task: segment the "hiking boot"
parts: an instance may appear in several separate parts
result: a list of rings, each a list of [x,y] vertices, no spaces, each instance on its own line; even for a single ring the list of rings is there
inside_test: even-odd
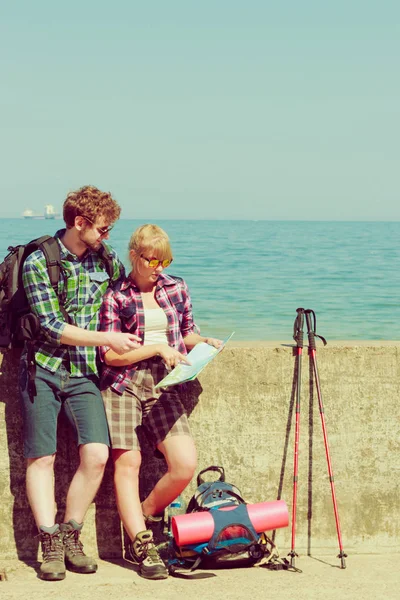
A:
[[[68,523],[64,523],[60,525],[61,533],[62,531],[65,556],[65,564],[68,570],[78,573],[93,573],[97,571],[97,566],[96,562],[93,558],[86,556],[83,550],[83,546],[79,538],[83,525],[78,523],[71,519]]]
[[[61,580],[65,578],[66,573],[64,561],[64,548],[62,534],[59,528],[54,533],[50,533],[41,529],[39,534],[43,556],[43,560],[39,572],[40,578],[44,580]]]
[[[162,561],[154,544],[153,539],[153,534],[151,530],[146,530],[137,534],[135,540],[129,543],[125,553],[125,559],[134,564],[139,565],[139,572],[142,577],[149,579],[164,579],[168,577],[168,572],[163,561]]]

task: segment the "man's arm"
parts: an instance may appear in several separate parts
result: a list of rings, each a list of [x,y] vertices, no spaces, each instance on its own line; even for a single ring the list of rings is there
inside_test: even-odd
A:
[[[65,324],[61,337],[61,343],[64,344],[78,346],[109,346],[118,356],[134,349],[140,348],[140,338],[134,334],[118,332],[107,332],[86,330],[70,324]]]
[[[139,338],[132,334],[117,332],[102,332],[86,330],[66,323],[60,310],[58,297],[51,285],[44,258],[37,260],[38,253],[35,252],[25,262],[23,268],[23,284],[31,310],[39,319],[41,330],[49,343],[56,345],[64,344],[78,346],[96,346],[107,345],[120,354],[138,347]]]

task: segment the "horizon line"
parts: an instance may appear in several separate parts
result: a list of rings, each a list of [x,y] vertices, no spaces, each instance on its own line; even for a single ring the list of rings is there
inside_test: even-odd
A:
[[[379,222],[386,223],[391,223],[400,222],[400,219],[317,219],[313,218],[307,219],[284,219],[280,218],[272,219],[267,219],[261,218],[257,219],[235,218],[225,219],[227,218],[182,218],[160,217],[156,220],[169,221],[214,221],[229,222],[233,221],[258,222],[329,222],[347,223],[345,222],[366,223],[370,222],[375,223]],[[63,218],[60,216],[53,219],[46,218],[42,215],[31,218],[27,218],[22,216],[16,217],[4,217],[0,216],[0,219],[35,221],[41,220],[52,221],[63,221]],[[122,217],[117,221],[143,221],[152,222],[155,220],[144,217]]]

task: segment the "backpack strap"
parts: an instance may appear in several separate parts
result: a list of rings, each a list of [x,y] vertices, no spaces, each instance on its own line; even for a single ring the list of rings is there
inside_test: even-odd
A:
[[[31,241],[25,246],[21,260],[21,266],[22,266],[27,257],[36,250],[40,249],[44,255],[46,262],[46,267],[48,271],[51,285],[58,296],[58,285],[60,274],[61,264],[60,253],[60,249],[58,244],[54,237],[46,235]],[[18,287],[23,287],[22,276],[22,267],[19,274]]]
[[[44,254],[46,261],[46,266],[48,271],[50,282],[56,294],[58,295],[58,285],[60,276],[61,266],[60,248],[58,242],[54,237],[47,236],[43,236],[35,241],[38,243],[38,247]]]
[[[111,282],[113,280],[114,270],[114,260],[115,260],[113,255],[106,245],[102,242],[98,252],[99,255],[103,261]]]
[[[219,477],[217,481],[221,481],[224,482],[225,480],[225,472],[223,467],[221,466],[211,466],[209,467],[204,469],[198,473],[197,480],[197,486],[199,486],[206,481],[203,479],[202,475],[210,471],[219,473]]]
[[[233,553],[247,549],[250,556],[261,558],[262,554],[262,550],[259,544],[259,536],[251,522],[246,504],[242,504],[230,510],[211,509],[209,513],[212,517],[214,521],[214,531],[212,536],[207,545],[203,548],[190,569],[190,571],[196,570],[204,559],[211,554]],[[227,528],[236,526],[245,529],[249,536],[244,546],[243,541],[232,542],[230,546],[225,546],[220,542],[219,538],[222,532]]]
[[[34,399],[37,393],[35,382],[36,366],[34,346],[34,341],[29,341],[31,342],[26,342],[27,354],[26,361],[27,359],[27,364],[28,382],[27,386],[29,398],[32,404],[34,403]]]
[[[23,290],[22,269],[23,264],[29,255],[38,249],[42,251],[46,261],[46,267],[49,274],[50,282],[58,297],[58,283],[60,275],[60,269],[61,265],[60,256],[60,252],[58,244],[54,238],[47,235],[45,235],[31,241],[24,247],[22,255],[20,259],[20,267],[18,275],[18,289]]]
[[[258,542],[259,537],[249,517],[247,506],[246,504],[240,504],[235,508],[228,510],[220,510],[218,509],[210,510],[209,513],[212,517],[214,521],[214,532],[207,546],[207,551],[205,547],[203,552],[207,553],[218,549],[218,539],[222,531],[228,527],[233,526],[239,526],[245,528],[250,535],[249,544],[250,545]]]
[[[203,506],[203,510],[210,510],[213,503],[217,508],[223,505],[230,506],[246,503],[240,494],[239,490],[235,486],[216,481],[218,482],[210,482],[209,486],[200,492],[200,493],[196,498],[196,503],[201,506]],[[188,507],[187,512],[191,512]],[[222,485],[218,484],[222,483]]]
[[[59,284],[60,276],[66,277],[65,272],[62,266],[61,262],[60,247],[56,239],[51,236],[45,235],[32,241],[26,246],[22,260],[25,260],[34,250],[39,249],[42,251],[46,261],[46,265],[51,285],[58,298],[60,310],[66,323],[75,324],[72,318],[67,312],[64,306],[65,298],[61,298],[59,294]],[[19,284],[22,286],[22,279]]]

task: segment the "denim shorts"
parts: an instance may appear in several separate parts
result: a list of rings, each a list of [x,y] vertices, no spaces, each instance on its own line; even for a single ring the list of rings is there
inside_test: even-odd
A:
[[[36,370],[35,382],[37,393],[32,403],[28,393],[28,377],[26,360],[22,357],[19,372],[19,387],[24,427],[24,458],[35,458],[55,454],[57,447],[57,420],[62,408],[73,429],[77,445],[92,443],[102,443],[110,446],[108,427],[102,397],[97,385],[97,377],[71,377],[69,372],[62,364],[55,374],[37,365]]]

